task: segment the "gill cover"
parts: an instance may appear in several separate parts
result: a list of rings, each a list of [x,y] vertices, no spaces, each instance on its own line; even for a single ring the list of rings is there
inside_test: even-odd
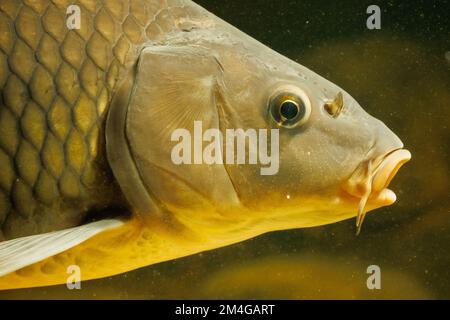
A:
[[[106,133],[108,159],[117,180],[131,205],[140,212],[160,212],[162,206],[190,207],[208,204],[215,206],[227,206],[239,204],[237,194],[223,165],[174,164],[171,159],[171,151],[176,142],[171,142],[172,133],[177,129],[187,129],[192,136],[194,121],[202,121],[204,131],[210,128],[219,128],[219,115],[216,106],[216,98],[220,95],[222,70],[218,60],[210,53],[200,47],[192,46],[169,46],[149,46],[142,50],[135,69],[127,78],[113,100],[108,118]]]

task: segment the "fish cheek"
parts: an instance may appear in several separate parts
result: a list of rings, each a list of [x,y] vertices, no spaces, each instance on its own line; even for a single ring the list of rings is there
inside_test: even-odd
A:
[[[322,188],[333,189],[339,189],[342,184],[345,183],[354,171],[365,159],[367,153],[370,149],[373,142],[373,136],[368,128],[363,123],[364,119],[358,120],[351,118],[342,117],[335,119],[327,119],[316,126],[316,132],[312,138],[316,141],[312,143],[315,147],[311,152],[311,164],[320,163],[315,169],[318,175],[323,177],[319,184]]]
[[[308,197],[312,195],[321,197],[324,196],[328,197],[337,194],[340,184],[344,182],[354,169],[360,162],[360,158],[359,154],[354,154],[353,143],[358,142],[351,139],[347,141],[342,127],[334,126],[333,128],[333,123],[328,123],[326,129],[322,122],[312,118],[305,129],[298,130],[294,129],[289,131],[289,134],[280,133],[280,168],[279,173],[274,179],[274,184],[279,185],[278,192],[283,192],[285,196],[291,199],[301,197]]]
[[[123,123],[127,150],[131,156],[133,165],[139,176],[133,181],[126,181],[130,178],[125,175],[119,181],[119,185],[143,184],[147,192],[154,201],[168,206],[191,208],[205,204],[215,206],[233,206],[239,204],[238,197],[223,165],[219,163],[211,165],[198,160],[202,158],[202,147],[198,148],[198,140],[202,144],[203,133],[210,128],[219,128],[219,118],[215,102],[216,87],[221,77],[221,69],[212,53],[198,47],[181,46],[146,47],[140,55],[136,73],[130,96],[126,104],[126,117]],[[112,167],[114,172],[126,170],[130,163],[122,163],[118,160]],[[182,155],[174,149],[184,144]],[[133,193],[133,187],[123,193]]]

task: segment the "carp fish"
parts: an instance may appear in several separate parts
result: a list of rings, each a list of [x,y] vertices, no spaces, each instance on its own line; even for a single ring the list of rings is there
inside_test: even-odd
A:
[[[82,281],[109,276],[157,263],[236,243],[270,231],[318,226],[356,217],[358,232],[366,212],[395,202],[396,194],[387,187],[398,170],[411,156],[398,137],[381,122],[371,116],[344,90],[305,67],[272,50],[189,0],[50,0],[1,0],[0,9],[0,290],[66,283],[70,266],[79,266]],[[200,121],[204,130],[216,129],[224,135],[214,143],[221,149],[225,143],[222,139],[228,129],[275,131],[279,140],[271,140],[266,148],[278,145],[278,166],[275,174],[262,175],[258,166],[237,162],[227,162],[182,164],[172,161],[174,131],[181,128],[191,132]],[[68,28],[69,7],[78,9],[79,27]]]

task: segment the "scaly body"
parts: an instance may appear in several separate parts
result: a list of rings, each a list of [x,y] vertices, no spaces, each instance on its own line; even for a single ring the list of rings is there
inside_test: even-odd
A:
[[[177,20],[195,14],[195,10],[189,10],[189,6],[181,1],[78,1],[27,1],[5,0],[0,2],[0,165],[2,172],[0,179],[0,241],[40,233],[77,226],[87,219],[95,219],[100,211],[106,211],[125,205],[106,161],[104,131],[107,112],[118,82],[132,68],[144,43],[150,39],[154,39],[177,28]],[[78,4],[81,10],[81,29],[69,30],[66,26],[66,10],[70,4]]]
[[[380,121],[368,115],[348,93],[305,67],[275,52],[188,0],[83,0],[77,1],[1,0],[0,5],[0,197],[0,289],[39,286],[64,283],[68,277],[67,268],[74,264],[81,268],[81,280],[95,279],[238,242],[269,231],[322,225],[357,216],[358,232],[367,211],[394,203],[396,194],[387,188],[400,166],[411,158],[401,141]],[[234,162],[200,163],[175,163],[172,158],[173,133],[180,129],[188,133],[199,120],[206,131],[213,129],[222,134],[228,129],[271,129],[278,133],[280,146],[275,146],[277,169],[274,175],[260,175],[259,166]],[[80,30],[66,28],[66,9],[74,4],[80,8]],[[224,143],[218,138],[212,142],[218,155]]]

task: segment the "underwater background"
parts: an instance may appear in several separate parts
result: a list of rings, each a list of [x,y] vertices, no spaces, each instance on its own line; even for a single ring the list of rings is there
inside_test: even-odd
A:
[[[68,290],[65,285],[0,292],[0,299],[81,299],[195,299],[199,298],[258,299],[390,299],[394,298],[431,299],[450,299],[450,129],[450,1],[372,1],[350,0],[343,1],[281,0],[197,0],[199,4],[263,43],[314,71],[345,89],[371,114],[381,120],[399,136],[413,156],[412,160],[402,168],[390,186],[399,196],[396,204],[369,213],[360,236],[355,237],[355,219],[321,227],[274,232],[231,246],[151,266],[109,278],[83,282],[81,290]],[[381,7],[381,30],[368,30],[366,9],[371,3]],[[367,269],[371,264],[381,267],[381,290],[369,290],[366,285]]]

